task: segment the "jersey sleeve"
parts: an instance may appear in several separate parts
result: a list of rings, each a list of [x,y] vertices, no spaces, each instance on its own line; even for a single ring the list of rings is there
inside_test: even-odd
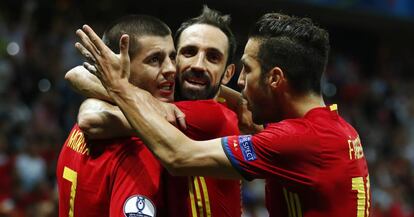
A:
[[[223,149],[232,165],[245,179],[250,180],[257,178],[272,178],[276,177],[292,181],[292,180],[307,184],[311,183],[313,178],[312,174],[315,169],[314,165],[317,165],[319,161],[318,154],[318,150],[315,148],[317,143],[306,127],[298,128],[283,124],[275,124],[277,125],[267,127],[264,131],[255,135],[247,135],[223,137],[221,141]],[[316,144],[313,146],[311,145],[303,146],[304,143],[309,144]]]
[[[229,135],[235,135],[239,134],[238,126],[238,122],[236,114],[224,106],[213,100],[199,100],[195,101],[188,101],[176,102],[175,104],[181,111],[185,113],[186,119],[187,129],[183,131],[186,135],[195,140],[206,140]]]
[[[154,216],[163,210],[163,202],[162,198],[163,192],[163,187],[161,184],[161,179],[163,170],[159,162],[143,144],[138,145],[136,144],[126,149],[122,154],[118,156],[119,163],[114,170],[111,178],[113,187],[111,192],[110,207],[110,216],[134,216],[140,212],[149,216]]]

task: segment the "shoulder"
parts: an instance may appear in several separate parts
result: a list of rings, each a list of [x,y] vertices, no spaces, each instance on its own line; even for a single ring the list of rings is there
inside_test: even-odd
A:
[[[264,142],[270,144],[276,143],[281,144],[299,144],[308,143],[312,141],[317,141],[317,138],[310,122],[302,117],[297,119],[289,119],[276,123],[272,123],[268,124],[264,130],[254,135],[254,140],[257,142]]]
[[[201,109],[208,109],[215,108],[219,109],[220,104],[217,102],[211,99],[207,100],[201,100],[183,101],[176,102],[174,103],[178,108],[183,109],[196,109],[194,108]]]
[[[211,121],[216,120],[221,120],[224,118],[234,120],[232,121],[237,120],[237,117],[235,113],[229,109],[224,105],[211,99],[209,100],[203,100],[187,101],[183,101],[174,103],[181,111],[185,113],[186,116],[188,120],[188,118],[193,116],[199,118],[203,116],[206,117],[215,117],[214,120],[210,119]]]

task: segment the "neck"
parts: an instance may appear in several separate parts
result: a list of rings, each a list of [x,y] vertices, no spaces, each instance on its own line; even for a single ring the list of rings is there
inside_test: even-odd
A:
[[[315,108],[321,107],[325,107],[325,104],[321,95],[320,94],[312,93],[298,94],[286,93],[284,99],[285,97],[285,101],[283,104],[283,109],[284,119],[289,118],[297,118],[304,117],[306,113]]]

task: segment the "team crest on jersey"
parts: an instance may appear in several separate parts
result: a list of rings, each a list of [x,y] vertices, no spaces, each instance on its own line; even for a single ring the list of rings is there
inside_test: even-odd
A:
[[[125,216],[128,217],[155,217],[156,215],[156,209],[154,205],[151,200],[144,196],[140,195],[135,195],[130,197],[125,201],[123,211]]]

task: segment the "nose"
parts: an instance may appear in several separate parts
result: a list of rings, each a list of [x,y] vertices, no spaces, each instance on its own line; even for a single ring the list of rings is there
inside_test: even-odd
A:
[[[195,58],[195,62],[192,66],[191,64],[191,69],[194,71],[206,71],[205,60],[205,54],[202,52],[200,52]]]
[[[165,59],[164,64],[162,70],[162,74],[166,79],[167,80],[173,80],[175,79],[176,71],[176,67],[174,63],[174,61],[169,58],[166,58],[166,61]]]
[[[245,80],[246,77],[244,72],[242,70],[241,72],[238,79],[237,83],[240,89],[244,89],[246,81]]]

